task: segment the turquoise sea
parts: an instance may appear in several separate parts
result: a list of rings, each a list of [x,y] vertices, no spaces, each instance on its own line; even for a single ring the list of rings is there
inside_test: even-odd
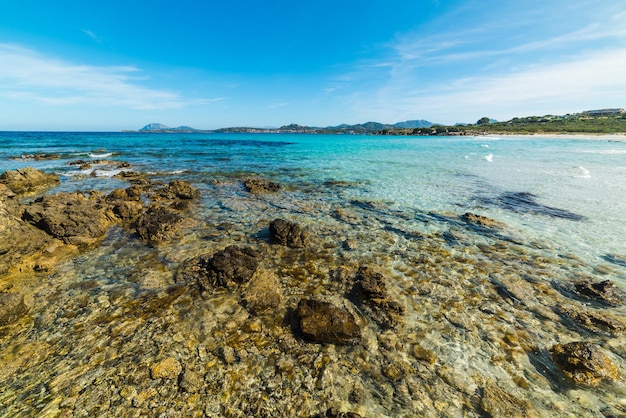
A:
[[[114,226],[101,246],[57,268],[31,289],[29,318],[0,336],[0,402],[0,416],[311,416],[332,407],[366,416],[537,416],[626,416],[626,341],[624,330],[606,329],[571,312],[626,322],[626,306],[601,306],[569,292],[576,280],[610,281],[626,292],[626,142],[622,140],[533,136],[437,137],[277,134],[193,134],[0,132],[0,172],[29,166],[60,175],[62,184],[48,192],[97,190],[107,192],[130,184],[118,175],[123,170],[145,173],[157,181],[187,180],[202,193],[189,225],[173,242],[150,248],[125,229]],[[210,295],[188,292],[142,315],[140,298],[164,298],[179,265],[194,256],[219,250],[231,244],[252,246],[265,254],[264,268],[277,276],[284,296],[284,310],[273,315],[255,316],[247,312],[238,292],[220,291]],[[354,313],[363,324],[362,344],[348,347],[304,342],[286,320],[302,296],[327,300]],[[552,345],[584,340],[598,345],[616,366],[621,377],[592,388],[570,384],[553,364],[548,351]],[[382,329],[348,297],[351,277],[361,265],[374,266],[385,274],[390,292],[407,309],[402,326]],[[301,224],[315,237],[313,250],[277,249],[266,241],[267,224],[278,216]],[[277,194],[249,195],[240,181],[253,174],[281,184]],[[182,370],[176,379],[153,379],[150,367],[166,358],[175,358]],[[477,227],[461,220],[467,211],[501,223],[497,229]],[[106,160],[83,171],[69,162]],[[34,159],[36,154],[59,154],[56,159]]]

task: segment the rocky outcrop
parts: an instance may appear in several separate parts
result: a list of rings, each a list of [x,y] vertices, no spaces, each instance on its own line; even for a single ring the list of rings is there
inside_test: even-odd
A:
[[[40,170],[28,167],[15,170],[6,170],[0,177],[0,183],[7,185],[13,192],[19,195],[25,195],[40,192],[57,185],[61,183],[59,177],[53,174],[48,174]]]
[[[302,248],[308,245],[309,241],[309,233],[301,228],[297,223],[291,222],[281,219],[276,219],[269,224],[270,242],[294,248]]]
[[[22,216],[23,219],[53,237],[61,240],[66,243],[81,246],[90,246],[102,239],[111,225],[116,220],[109,207],[100,195],[93,193],[87,196],[79,192],[63,193],[38,198],[26,208]]]
[[[181,200],[189,200],[198,199],[200,196],[200,192],[192,186],[189,182],[179,180],[175,180],[170,182],[168,186],[167,186],[156,191],[156,197],[163,199],[172,200],[178,199]]]
[[[152,245],[157,245],[171,238],[173,234],[177,231],[180,224],[183,220],[183,217],[175,211],[166,207],[157,205],[153,205],[139,217],[136,223],[136,231],[140,238]]]
[[[112,206],[111,211],[122,221],[130,221],[135,219],[144,211],[144,204],[141,202],[142,190],[139,186],[132,186],[125,189],[122,188],[114,190],[106,196],[106,201]]]
[[[303,299],[298,303],[297,313],[300,329],[305,338],[315,342],[345,345],[355,345],[360,343],[361,337],[361,330],[353,315],[344,309],[339,308],[327,302],[309,299]]]
[[[263,178],[259,177],[251,177],[244,179],[244,186],[248,192],[254,194],[258,194],[273,193],[278,192],[281,188],[279,184]]]
[[[18,293],[0,293],[0,327],[7,325],[16,321],[28,312],[28,308],[24,303],[24,298],[22,294]]]
[[[602,351],[596,346],[590,343],[584,342],[572,342],[567,344],[560,344],[553,346],[550,350],[554,362],[566,376],[576,383],[588,386],[598,386],[603,379],[617,379],[618,375],[618,371],[616,367]]]
[[[613,306],[621,305],[624,301],[624,294],[612,281],[607,280],[600,282],[593,282],[590,280],[586,280],[575,283],[574,286],[575,292],[581,296],[587,299]]]
[[[249,281],[254,274],[259,264],[260,258],[260,254],[255,250],[251,248],[232,245],[210,256],[206,255],[200,256],[186,262],[177,276],[177,281],[181,281],[187,283],[197,282],[200,287],[204,290],[210,290],[217,286],[222,287],[231,287]]]
[[[243,294],[243,298],[247,309],[254,314],[259,314],[277,307],[281,305],[283,295],[279,278],[271,271],[259,268],[249,282]]]
[[[393,299],[388,291],[385,277],[379,272],[370,267],[362,266],[357,272],[353,291],[362,305],[364,312],[384,329],[392,328],[397,326],[402,323],[405,311],[405,307],[401,304]]]

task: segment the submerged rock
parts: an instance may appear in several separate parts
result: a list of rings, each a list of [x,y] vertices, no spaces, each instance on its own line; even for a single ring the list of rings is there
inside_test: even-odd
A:
[[[499,417],[516,418],[525,418],[529,416],[529,403],[523,399],[519,399],[499,388],[495,386],[488,386],[484,388],[480,404],[481,409],[486,413],[488,417],[499,418]]]
[[[58,176],[53,174],[48,174],[42,171],[27,166],[26,168],[14,170],[6,170],[0,177],[0,183],[6,184],[15,194],[22,195],[36,193],[60,184],[60,180]]]
[[[253,276],[258,266],[260,257],[259,253],[255,250],[251,248],[232,245],[218,252],[211,256],[207,255],[200,256],[188,261],[179,273],[177,279],[178,281],[189,282],[197,282],[203,290],[208,290],[217,286],[226,287],[246,282]]]
[[[42,230],[51,236],[67,243],[82,246],[90,246],[102,239],[115,219],[108,206],[99,195],[92,193],[89,197],[79,191],[72,193],[60,193],[39,198],[29,205],[25,210],[22,216],[24,220]]]
[[[338,408],[331,407],[324,413],[320,413],[312,416],[312,418],[361,418],[361,415],[353,412],[340,412]]]
[[[155,364],[151,367],[150,372],[152,379],[177,379],[182,371],[182,367],[179,361],[173,357],[169,357]]]
[[[273,193],[279,191],[281,187],[279,184],[263,178],[259,177],[250,177],[245,179],[244,180],[244,186],[248,192],[255,194]]]
[[[361,330],[352,314],[327,302],[308,299],[303,299],[298,303],[297,314],[301,332],[306,338],[315,342],[349,345],[355,345],[360,343],[361,337]]]
[[[22,294],[18,293],[0,293],[0,327],[7,325],[16,321],[28,312],[28,308],[24,303],[24,298]]]
[[[308,245],[309,241],[309,236],[308,232],[302,229],[297,223],[291,222],[281,219],[276,219],[269,224],[270,242],[294,248],[302,248]]]
[[[153,205],[137,219],[136,226],[136,230],[141,239],[146,240],[150,245],[155,245],[167,240],[176,232],[183,219],[183,217],[171,209],[161,206]]]
[[[279,279],[274,273],[268,270],[261,269],[256,272],[248,284],[243,296],[246,304],[246,308],[252,313],[257,314],[279,306],[282,300],[283,295]]]
[[[601,282],[593,282],[589,280],[585,280],[574,284],[575,292],[584,297],[584,298],[593,300],[610,305],[619,305],[623,303],[624,299],[624,293],[610,281],[606,280]]]
[[[579,325],[591,330],[595,331],[599,329],[613,333],[620,333],[626,331],[626,325],[616,318],[609,315],[604,312],[591,310],[581,311],[572,308],[558,307],[554,309],[565,321],[569,320],[574,321]]]
[[[602,351],[596,346],[590,343],[584,342],[573,342],[566,344],[560,344],[553,346],[550,350],[554,361],[564,374],[577,384],[581,384],[589,386],[598,386],[601,381],[605,379],[617,379],[618,375],[618,371],[616,367]]]
[[[370,317],[383,328],[392,328],[402,323],[405,311],[405,307],[398,302],[392,299],[388,292],[385,277],[379,272],[367,266],[363,266],[357,271],[354,290],[360,302],[364,305],[363,308]]]
[[[504,224],[487,217],[469,212],[467,212],[461,216],[461,219],[470,224],[476,225],[481,227],[494,228],[504,227]]]

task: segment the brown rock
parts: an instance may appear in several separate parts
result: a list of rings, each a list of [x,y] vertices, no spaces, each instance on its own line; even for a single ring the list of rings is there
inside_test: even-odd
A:
[[[298,303],[297,313],[299,320],[300,330],[306,338],[316,342],[349,345],[355,345],[360,343],[361,335],[361,330],[352,314],[327,302],[308,299],[303,299]]]
[[[53,174],[48,174],[40,170],[28,167],[16,170],[6,170],[0,177],[0,183],[6,184],[12,191],[19,195],[22,195],[36,193],[60,184],[60,180],[59,177]]]
[[[24,303],[24,298],[22,294],[18,293],[0,293],[0,327],[4,326],[16,321],[28,312],[28,307]]]
[[[527,401],[519,399],[499,388],[495,386],[489,386],[484,388],[480,406],[482,410],[486,413],[488,417],[498,418],[502,417],[515,418],[525,418],[529,417],[529,405]]]
[[[584,298],[593,300],[610,305],[614,305],[614,306],[622,304],[624,300],[624,293],[610,281],[606,280],[601,282],[593,282],[589,280],[585,280],[574,284],[575,292],[584,297]]]
[[[313,416],[312,418],[363,418],[359,414],[352,412],[342,412],[337,408],[331,407],[324,413],[320,413]]]
[[[298,224],[281,219],[276,219],[269,224],[270,241],[272,243],[278,244],[294,248],[301,248],[307,246],[309,242],[309,236],[308,232],[300,228]]]
[[[249,177],[244,180],[244,185],[247,191],[254,194],[258,194],[271,193],[276,192],[280,190],[280,184],[258,177]]]
[[[363,306],[364,311],[377,323],[383,328],[392,328],[397,326],[402,323],[405,311],[405,307],[397,301],[393,300],[388,291],[385,277],[379,272],[367,266],[359,267],[356,277],[355,291]]]
[[[155,364],[151,367],[150,372],[152,379],[177,379],[182,371],[182,367],[179,361],[172,357],[169,357]]]
[[[137,219],[136,226],[136,231],[140,238],[146,241],[151,245],[156,245],[169,239],[177,230],[183,219],[177,212],[163,206],[153,205]]]
[[[602,351],[596,346],[590,343],[584,342],[572,342],[567,344],[560,344],[553,346],[550,350],[554,361],[564,374],[576,383],[591,386],[598,386],[601,381],[605,379],[617,379],[618,375],[618,371],[616,367]]]
[[[36,200],[26,208],[22,217],[26,221],[55,238],[62,240],[66,243],[82,246],[90,246],[102,239],[114,220],[108,206],[98,195],[86,196],[78,191],[74,193],[62,193],[42,197]]]
[[[279,306],[283,296],[280,282],[278,277],[271,271],[262,269],[257,271],[249,282],[244,294],[244,299],[247,309],[253,313],[258,314],[262,312]]]
[[[200,197],[200,192],[192,186],[189,182],[178,180],[174,180],[169,183],[169,185],[157,191],[158,196],[164,199],[172,200],[176,199],[185,200],[191,200],[196,199]]]
[[[461,216],[461,219],[470,224],[479,225],[477,226],[491,228],[496,228],[504,226],[504,224],[487,217],[481,215],[477,215],[470,212],[468,212]]]
[[[218,286],[229,287],[246,282],[252,278],[258,266],[260,257],[259,253],[251,248],[232,245],[218,252],[211,256],[205,255],[197,257],[187,262],[177,276],[177,281],[188,282],[197,282],[203,290],[208,290]]]

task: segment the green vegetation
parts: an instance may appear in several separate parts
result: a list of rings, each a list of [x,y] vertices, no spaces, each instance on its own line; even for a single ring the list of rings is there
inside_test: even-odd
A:
[[[619,114],[603,116],[593,116],[581,113],[561,116],[548,115],[544,116],[532,116],[520,118],[514,118],[505,122],[488,122],[489,118],[483,117],[475,125],[435,126],[431,128],[407,129],[385,129],[376,133],[386,135],[471,135],[494,134],[516,134],[577,133],[600,134],[626,133],[626,114]]]

